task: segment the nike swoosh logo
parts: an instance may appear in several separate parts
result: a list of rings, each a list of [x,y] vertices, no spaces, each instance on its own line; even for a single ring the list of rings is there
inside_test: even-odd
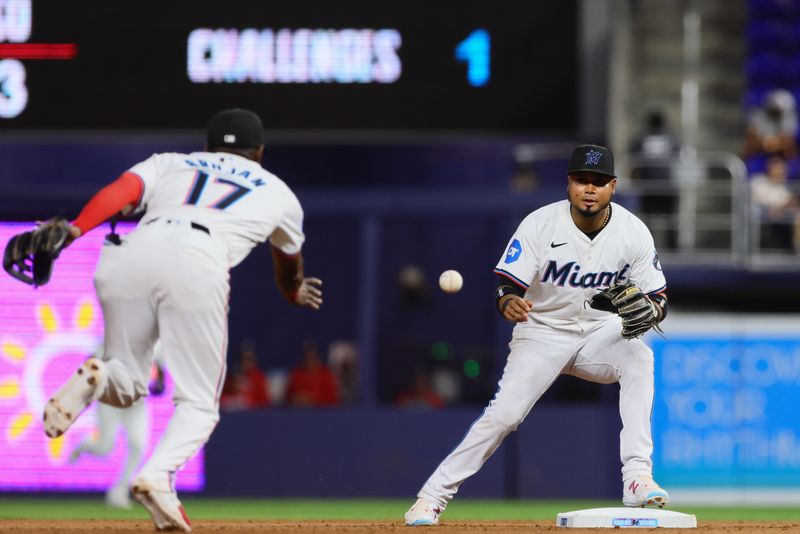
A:
[[[557,248],[567,244],[567,242],[557,244],[551,241],[551,248]]]

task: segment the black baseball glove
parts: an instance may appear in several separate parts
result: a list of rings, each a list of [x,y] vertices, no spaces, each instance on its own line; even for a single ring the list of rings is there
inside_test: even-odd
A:
[[[6,245],[3,260],[3,269],[13,277],[25,283],[37,286],[45,285],[50,279],[54,260],[58,257],[62,249],[71,242],[69,221],[61,217],[56,217],[39,225],[36,229],[13,236]]]
[[[622,337],[629,339],[638,338],[652,328],[659,332],[658,322],[659,314],[654,303],[642,293],[638,287],[630,282],[614,285],[594,295],[588,304],[593,308],[618,314],[622,319]]]

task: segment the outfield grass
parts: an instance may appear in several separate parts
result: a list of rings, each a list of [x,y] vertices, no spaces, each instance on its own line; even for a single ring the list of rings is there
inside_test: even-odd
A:
[[[194,520],[226,520],[239,519],[248,520],[380,520],[401,521],[404,513],[410,504],[411,500],[365,500],[349,499],[345,500],[327,499],[314,500],[276,499],[212,499],[187,497],[183,499],[188,514]],[[557,513],[587,508],[620,506],[619,501],[480,500],[463,499],[454,501],[448,508],[445,518],[449,520],[555,520]],[[100,498],[21,498],[15,496],[0,498],[0,519],[145,519],[149,517],[140,506],[129,511],[106,508]],[[800,509],[792,507],[675,507],[669,509],[694,514],[702,521],[728,521],[745,520],[800,521]]]

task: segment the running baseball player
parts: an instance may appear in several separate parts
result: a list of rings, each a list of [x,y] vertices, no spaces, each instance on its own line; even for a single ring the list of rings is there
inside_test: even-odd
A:
[[[134,479],[131,490],[135,499],[145,506],[159,529],[192,530],[174,487],[175,474],[207,441],[219,418],[219,397],[226,370],[229,269],[242,261],[256,244],[270,240],[276,283],[288,302],[316,310],[322,305],[321,280],[303,276],[303,211],[296,197],[284,182],[260,166],[264,150],[262,121],[255,113],[240,109],[229,109],[214,115],[208,123],[206,149],[201,152],[156,154],[141,162],[96,194],[69,227],[70,238],[74,240],[116,214],[140,210],[145,213],[135,230],[103,250],[93,279],[105,320],[104,358],[89,358],[49,400],[44,411],[44,428],[49,437],[60,437],[93,400],[121,407],[130,406],[146,394],[154,342],[160,338],[174,384],[175,411],[154,451]]]
[[[118,432],[124,430],[127,449],[127,457],[123,468],[114,484],[105,493],[105,504],[110,507],[127,509],[131,508],[130,489],[133,475],[141,462],[147,447],[150,430],[150,425],[145,398],[141,398],[125,409],[100,402],[97,406],[97,434],[84,438],[70,454],[70,462],[74,463],[86,454],[102,457],[112,452]],[[148,388],[150,394],[159,395],[164,391],[163,357],[160,348],[160,342],[156,342],[153,352],[154,363],[151,374],[156,374]],[[103,349],[102,344],[93,356],[98,359],[103,359]]]
[[[404,519],[409,526],[434,525],[464,480],[476,473],[509,433],[515,430],[541,396],[562,373],[599,383],[620,383],[620,411],[623,427],[620,437],[624,505],[634,507],[667,505],[669,495],[652,480],[652,446],[650,418],[654,392],[654,368],[652,351],[638,337],[663,320],[667,312],[666,285],[650,232],[636,216],[611,201],[617,182],[611,150],[597,145],[580,145],[573,151],[568,168],[567,199],[538,209],[524,218],[496,267],[500,280],[496,295],[497,310],[506,320],[515,323],[507,361],[496,395],[462,440],[426,481]]]

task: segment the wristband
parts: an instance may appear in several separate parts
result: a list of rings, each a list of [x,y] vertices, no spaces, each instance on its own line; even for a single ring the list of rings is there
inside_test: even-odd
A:
[[[509,299],[504,303],[502,309],[500,306],[500,300],[504,297],[510,294],[514,294],[519,296],[523,296],[525,291],[523,288],[502,284],[497,289],[495,293],[495,302],[498,312],[502,315],[508,303],[512,299]]]

